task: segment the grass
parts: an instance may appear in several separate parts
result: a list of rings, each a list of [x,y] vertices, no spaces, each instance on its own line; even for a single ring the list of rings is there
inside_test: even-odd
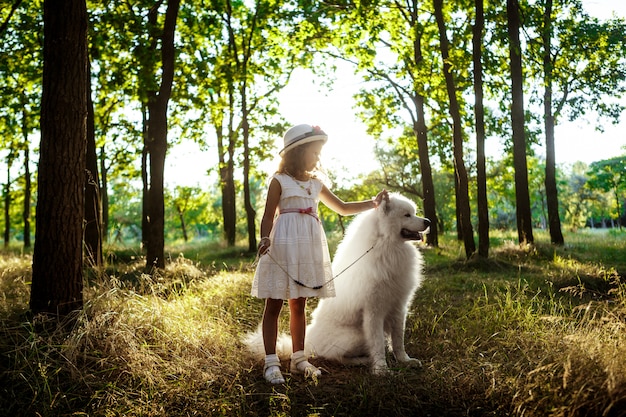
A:
[[[63,324],[27,316],[31,257],[15,251],[0,255],[0,415],[13,416],[353,416],[429,415],[438,416],[621,416],[626,408],[626,234],[581,232],[566,235],[567,246],[558,249],[550,245],[547,234],[536,233],[536,246],[523,248],[513,243],[513,235],[494,232],[490,259],[465,261],[460,243],[446,236],[438,249],[423,249],[427,279],[415,298],[407,323],[406,343],[409,354],[422,360],[422,369],[405,369],[396,365],[391,375],[373,378],[364,368],[351,368],[318,359],[317,363],[327,370],[319,384],[288,376],[286,385],[272,388],[261,379],[261,363],[250,357],[240,341],[242,335],[258,326],[264,303],[249,296],[253,259],[240,250],[203,245],[170,247],[171,259],[167,269],[151,276],[144,273],[142,256],[122,247],[109,250],[109,267],[98,273],[91,273],[85,287],[85,308]]]

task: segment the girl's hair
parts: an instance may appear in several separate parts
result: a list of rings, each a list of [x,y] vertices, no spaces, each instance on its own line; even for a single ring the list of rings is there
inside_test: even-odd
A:
[[[305,171],[303,167],[303,156],[308,146],[316,142],[311,142],[294,148],[285,153],[280,161],[277,173],[287,174],[298,177],[307,174],[312,177],[320,179],[321,181],[325,183],[329,182],[328,177],[319,164],[311,171]]]
[[[295,147],[284,154],[280,162],[277,172],[280,173],[288,173],[292,175],[299,176],[305,173],[305,171],[303,168],[303,161],[302,161],[305,151],[309,144],[304,145]]]

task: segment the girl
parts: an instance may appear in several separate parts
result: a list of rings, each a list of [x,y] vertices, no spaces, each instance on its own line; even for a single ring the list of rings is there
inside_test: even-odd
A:
[[[284,300],[288,300],[290,312],[290,330],[292,342],[291,372],[309,377],[320,377],[321,371],[309,362],[304,354],[306,319],[305,314],[306,298],[311,297],[331,297],[335,295],[330,257],[326,239],[321,223],[317,215],[317,207],[320,200],[331,209],[342,215],[350,215],[377,207],[383,199],[388,200],[387,191],[383,190],[372,200],[345,203],[329,190],[316,176],[321,149],[327,140],[327,135],[317,126],[302,124],[290,128],[284,135],[284,148],[278,153],[282,158],[278,170],[271,178],[268,191],[265,209],[261,224],[261,239],[259,245],[260,258],[252,286],[252,295],[266,300],[262,323],[263,340],[265,351],[264,377],[270,384],[281,384],[285,382],[280,370],[280,363],[276,353],[279,314]]]

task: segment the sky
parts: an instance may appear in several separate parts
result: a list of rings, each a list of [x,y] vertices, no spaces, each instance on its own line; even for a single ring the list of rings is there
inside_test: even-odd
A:
[[[352,95],[358,91],[360,81],[348,64],[340,64],[335,75],[336,80],[330,89],[326,89],[305,70],[296,70],[289,83],[280,93],[279,110],[290,125],[305,123],[320,126],[330,137],[322,152],[322,166],[336,177],[339,183],[345,183],[361,174],[368,173],[379,166],[373,154],[374,140],[366,135],[365,126],[356,117]],[[555,128],[556,163],[568,165],[578,161],[589,163],[626,152],[626,119],[616,126],[606,122],[603,133],[597,132],[594,117],[572,123],[563,121]],[[167,184],[178,183],[192,186],[206,184],[206,169],[214,164],[215,157],[209,152],[203,152],[192,146],[184,150],[174,148],[168,158],[165,174]],[[614,12],[619,17],[626,18],[626,0],[583,0],[584,7],[590,15],[603,19],[610,18]],[[488,156],[497,158],[503,152],[498,138],[488,138],[486,142]],[[263,169],[270,174],[278,166],[278,158],[264,165]],[[181,172],[180,166],[185,166],[184,176],[175,175],[175,181],[167,181],[172,172]],[[276,149],[282,148],[282,137],[276,137]],[[537,148],[538,155],[542,155],[543,149]],[[198,162],[190,164],[190,159]]]

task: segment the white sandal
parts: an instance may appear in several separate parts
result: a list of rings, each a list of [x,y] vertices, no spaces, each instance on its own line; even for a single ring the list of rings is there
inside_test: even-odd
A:
[[[304,374],[305,378],[311,378],[315,379],[321,376],[322,373],[320,369],[308,362],[307,358],[304,354],[304,351],[299,351],[293,353],[291,357],[290,371],[294,374]]]
[[[280,370],[280,363],[278,359],[274,359],[266,360],[263,371],[264,377],[267,382],[273,385],[285,384],[285,380]]]

